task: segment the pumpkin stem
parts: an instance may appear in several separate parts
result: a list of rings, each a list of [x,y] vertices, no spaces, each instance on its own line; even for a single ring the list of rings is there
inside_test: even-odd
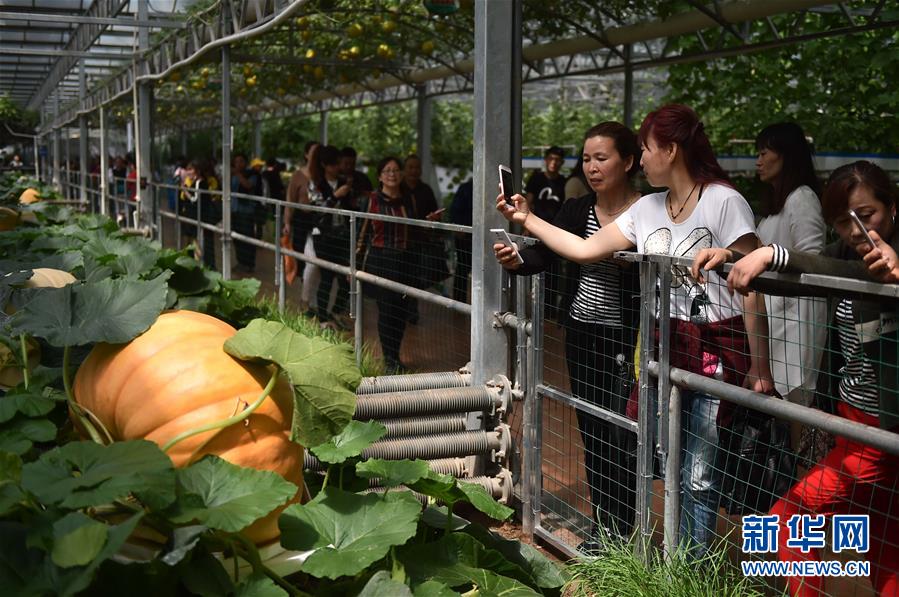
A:
[[[214,421],[179,434],[162,446],[164,452],[168,451],[177,444],[188,438],[208,431],[225,428],[240,422],[248,418],[265,400],[270,394],[274,388],[281,370],[276,366],[269,381],[262,393],[256,401],[247,408],[235,415],[220,421]]]
[[[92,440],[101,445],[106,445],[96,428],[86,415],[84,409],[75,401],[69,377],[70,361],[70,346],[65,346],[63,353],[62,376],[67,401],[73,414],[77,417],[78,421],[88,433]],[[107,436],[109,435],[107,430]]]
[[[21,333],[20,338],[20,342],[22,359],[23,371],[23,381],[25,389],[28,389],[30,380],[29,378],[28,359],[27,348],[26,335]]]

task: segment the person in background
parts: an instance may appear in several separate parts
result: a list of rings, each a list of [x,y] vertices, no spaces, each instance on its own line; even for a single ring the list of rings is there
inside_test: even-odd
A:
[[[572,393],[579,399],[619,415],[625,415],[631,377],[627,362],[632,359],[639,320],[639,279],[636,268],[608,259],[575,268],[576,290],[564,298],[568,316],[564,319],[566,358]],[[602,122],[585,132],[583,152],[579,160],[591,190],[579,197],[566,200],[555,218],[554,226],[586,239],[610,224],[639,198],[632,181],[639,169],[640,151],[636,135],[628,128],[618,122]],[[582,436],[587,483],[590,491],[593,528],[578,550],[589,554],[601,550],[599,526],[604,526],[604,535],[627,540],[632,533],[636,512],[636,449],[634,433],[577,409],[578,425]],[[559,257],[543,243],[519,251],[524,263],[515,261],[512,249],[496,243],[493,249],[504,268],[515,275],[531,275],[544,271]]]
[[[289,207],[285,208],[282,234],[291,237],[294,251],[314,256],[314,249],[311,233],[313,226],[313,213]],[[310,181],[308,167],[311,153],[320,144],[316,141],[308,141],[304,148],[304,163],[293,172],[288,184],[286,199],[287,203],[302,204],[309,204],[310,200],[309,193]],[[303,272],[303,285],[301,293],[301,309],[311,316],[315,314],[309,310],[311,303],[313,286],[317,288],[319,277],[318,267],[310,264],[306,263]]]
[[[533,172],[526,182],[524,194],[527,200],[528,209],[546,222],[553,222],[565,199],[565,179],[560,172],[564,163],[565,153],[561,147],[551,146],[544,153],[544,169]],[[563,286],[563,277],[567,278],[563,261],[555,261],[547,272],[545,283],[545,319],[556,321],[559,317]]]
[[[272,206],[264,202],[254,202],[253,218],[254,230],[253,236],[257,239],[263,239],[265,225],[272,215]],[[257,178],[257,195],[261,197],[268,197],[268,190],[265,176],[266,162],[258,157],[254,157],[250,162],[249,166]],[[255,250],[254,252],[254,262],[255,260]]]
[[[462,302],[468,302],[469,277],[472,267],[472,233],[460,232],[454,232],[453,237],[456,256],[456,266],[454,274],[453,293],[453,299]],[[450,209],[450,223],[471,226],[473,209],[473,179],[469,178],[466,182],[462,183],[456,191]]]
[[[408,237],[408,228],[405,224],[376,220],[364,220],[357,245],[357,252],[362,253],[368,245],[370,253],[358,262],[365,264],[365,271],[377,276],[408,285],[413,281],[414,274],[409,266]],[[406,326],[406,296],[400,292],[373,285],[369,287],[375,296],[378,309],[377,327],[387,374],[398,374],[404,367],[399,357]],[[377,166],[379,188],[371,194],[368,206],[368,213],[407,218],[408,197],[404,196],[401,185],[402,169],[400,159],[390,156],[382,159]]]
[[[815,172],[811,148],[801,127],[794,123],[784,122],[766,126],[756,138],[758,178],[765,184],[764,207],[766,215],[756,228],[762,244],[776,243],[789,249],[820,254],[825,245],[825,225],[818,196],[819,186]],[[789,401],[809,407],[814,397],[817,375],[826,336],[826,303],[821,299],[766,295],[766,306],[769,319],[769,337],[771,368],[776,390]],[[800,442],[803,425],[793,422],[791,426],[791,443],[794,451],[801,452]]]
[[[231,169],[231,192],[236,193],[259,196],[261,192],[261,180],[256,171],[248,167],[247,159],[245,154],[238,152],[233,155]],[[243,235],[255,238],[255,208],[256,202],[249,198],[236,197],[232,198],[232,227],[233,231]],[[234,268],[235,272],[250,273],[255,272],[256,249],[254,245],[235,239],[234,243],[237,263]]]
[[[365,210],[364,202],[366,202],[373,188],[370,180],[366,174],[357,170],[357,152],[353,147],[349,146],[340,149],[339,166],[339,175],[351,184],[353,196],[359,209]]]
[[[356,203],[351,184],[339,176],[339,152],[336,147],[328,145],[319,145],[311,155],[308,169],[311,180],[318,192],[310,202],[314,205],[345,210],[356,210]],[[345,216],[315,213],[318,233],[313,236],[315,253],[318,258],[341,265],[349,265],[349,222]],[[341,326],[346,328],[350,326],[348,314],[349,283],[346,276],[336,274],[333,270],[321,268],[316,304],[316,315],[321,322],[335,321]],[[333,313],[329,312],[328,307],[332,286],[335,279],[338,284],[338,288]]]
[[[196,202],[199,206],[200,221],[205,224],[216,225],[222,220],[222,199],[220,194],[208,191],[220,191],[219,181],[215,174],[211,160],[202,160],[193,164],[193,170],[196,174],[193,184],[194,193],[196,193]],[[202,255],[202,260],[205,265],[212,270],[216,270],[216,254],[215,231],[204,227],[202,234],[202,244],[198,247]]]
[[[582,264],[593,263],[610,257],[617,251],[634,250],[645,253],[693,257],[703,248],[724,247],[746,253],[759,247],[752,211],[716,160],[702,123],[692,108],[671,103],[647,114],[638,134],[642,147],[641,165],[651,186],[669,189],[641,197],[613,221],[585,239],[554,226],[529,211],[525,197],[514,195],[514,206],[508,205],[502,195],[497,196],[497,208],[508,220],[521,225],[559,255]],[[690,278],[687,268],[674,267],[670,294],[671,366],[764,393],[773,391],[768,355],[767,326],[763,300],[753,292],[741,302],[729,295],[716,275],[705,286]],[[681,542],[688,546],[694,558],[704,557],[714,537],[720,501],[721,471],[716,466],[718,455],[718,427],[730,427],[733,408],[710,395],[686,390],[682,394]]]
[[[416,226],[410,226],[409,231],[410,253],[417,258],[416,286],[420,288],[428,288],[437,282],[436,278],[446,269],[442,235],[438,231]],[[407,212],[411,218],[433,221],[440,220],[443,210],[439,210],[436,198],[432,188],[421,180],[422,168],[420,156],[411,153],[403,162],[403,176],[401,186],[402,192],[408,199]],[[418,300],[409,296],[407,300],[409,323],[417,324],[419,317]]]
[[[775,243],[755,250],[744,257],[737,250],[704,250],[695,256],[692,274],[701,280],[702,270],[711,270],[728,261],[737,261],[727,277],[728,290],[744,294],[755,289],[766,291],[771,283],[757,277],[766,270],[795,274],[810,273],[899,284],[899,236],[896,232],[896,187],[884,170],[870,162],[859,161],[836,168],[829,178],[822,197],[823,218],[835,228],[839,238],[820,254],[792,250]],[[789,544],[792,536],[786,525],[793,515],[826,515],[828,522],[833,514],[867,515],[869,519],[869,548],[864,558],[871,561],[871,581],[878,596],[899,595],[899,522],[897,482],[899,478],[899,457],[837,435],[834,447],[772,507],[769,514],[779,516],[778,556],[781,561],[820,560],[820,549],[805,553]],[[837,414],[848,420],[895,432],[899,431],[899,305],[896,301],[831,295],[831,322],[828,357],[817,390],[836,400]],[[817,576],[788,577],[790,593],[796,597],[810,597],[822,594],[824,578]],[[870,247],[863,231],[850,220],[849,210],[855,211],[876,246]],[[805,287],[802,293],[831,294],[831,290]]]
[[[24,164],[19,154],[14,154],[11,160],[9,161],[8,166],[11,169],[15,170],[19,170],[23,168]]]
[[[582,197],[591,191],[586,178],[584,168],[583,148],[581,148],[581,155],[578,156],[578,160],[573,170],[566,180],[564,191],[564,201],[577,198]]]

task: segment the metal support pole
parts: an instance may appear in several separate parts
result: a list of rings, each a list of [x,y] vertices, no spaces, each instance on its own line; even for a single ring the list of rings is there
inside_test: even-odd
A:
[[[262,120],[255,120],[253,123],[253,157],[262,157]]]
[[[432,100],[426,94],[426,88],[423,84],[417,88],[416,94],[417,117],[416,121],[417,139],[417,152],[420,158],[422,171],[422,180],[436,190],[438,183],[432,157],[431,147],[432,143]]]
[[[651,522],[651,501],[654,442],[653,438],[654,422],[654,404],[657,390],[656,381],[649,373],[648,366],[654,355],[657,297],[653,290],[656,284],[658,264],[644,261],[640,266],[641,285],[642,291],[640,327],[640,340],[641,344],[638,414],[636,506],[637,514],[637,524],[641,537],[637,544],[638,557],[642,557],[645,561],[648,555],[645,551],[650,545],[652,533]],[[660,300],[668,300],[666,296]]]
[[[679,541],[680,508],[681,444],[681,389],[675,386],[671,386],[667,408],[667,428],[661,428],[662,435],[667,435],[669,448],[665,458],[665,475],[664,484],[665,488],[663,525],[664,531],[664,552],[666,559],[670,560],[675,552]],[[666,373],[661,379],[670,377]],[[667,367],[662,370],[667,372]]]
[[[623,124],[629,128],[633,128],[633,69],[631,61],[631,54],[632,46],[628,44],[624,46],[624,59],[625,63],[624,80],[624,94],[623,117]]]
[[[350,296],[349,300],[350,312],[350,316],[354,321],[354,353],[356,358],[357,366],[361,367],[362,361],[362,348],[363,322],[362,317],[363,305],[362,286],[356,275],[358,266],[357,260],[356,247],[358,240],[358,232],[356,216],[351,214],[349,222],[350,232],[349,251],[350,249]]]
[[[320,111],[319,128],[319,140],[320,144],[325,145],[328,143],[328,111]]]
[[[231,87],[230,72],[230,46],[226,44],[222,47],[221,56],[222,67],[221,100],[221,118],[222,122],[221,133],[221,163],[223,214],[222,224],[223,228],[222,241],[222,276],[228,281],[231,277],[231,247],[232,243],[231,234],[232,230],[231,211],[231,131],[230,104]],[[228,20],[227,10],[223,10],[223,18]]]
[[[282,251],[280,240],[281,231],[283,226],[282,222],[283,218],[283,207],[280,205],[275,205],[275,229],[276,233],[275,252],[275,283],[278,290],[278,304],[279,312],[283,313],[286,301],[286,284]]]
[[[518,367],[515,380],[517,388],[525,390],[522,421],[522,444],[519,451],[520,457],[519,461],[520,473],[519,477],[522,506],[522,531],[529,538],[533,538],[535,519],[531,504],[533,492],[531,472],[534,445],[534,426],[533,415],[535,388],[531,378],[531,369],[533,365],[533,339],[526,333],[527,309],[531,278],[524,276],[518,276],[516,290],[516,314],[520,323],[517,330],[518,338]],[[540,333],[532,327],[533,333]]]
[[[89,153],[87,116],[83,114],[79,116],[79,159],[80,181],[80,202],[85,203],[90,201],[88,194],[88,163]],[[79,100],[83,103],[86,97],[86,78],[85,61],[83,58],[79,64]]]
[[[67,199],[71,199],[71,173],[70,169],[71,159],[71,131],[67,126],[65,129],[64,150],[65,163],[64,166],[64,197]]]
[[[99,183],[100,189],[100,213],[106,215],[108,211],[108,190],[109,190],[107,177],[109,168],[108,161],[108,155],[106,121],[106,109],[102,104],[99,108],[100,134],[100,179]]]
[[[54,128],[52,134],[52,170],[51,177],[52,183],[57,190],[60,190],[61,181],[60,176],[60,128]],[[59,94],[58,90],[54,96],[54,122],[58,118],[59,112]]]
[[[33,139],[33,150],[34,168],[35,178],[40,179],[40,169],[39,140],[39,136],[36,135]]]
[[[512,28],[514,40],[512,44],[510,65],[511,73],[511,83],[509,91],[511,127],[510,134],[510,160],[509,164],[513,173],[513,180],[517,186],[522,179],[522,169],[521,154],[523,142],[522,119],[522,98],[521,94],[522,82],[522,46],[520,33],[523,29],[522,16],[522,2],[514,1],[512,7],[513,13]]]
[[[529,377],[528,398],[532,403],[530,425],[530,441],[529,478],[531,517],[535,528],[540,526],[542,505],[542,453],[543,405],[542,397],[538,389],[543,380],[543,332],[544,328],[543,311],[545,273],[532,278],[531,298],[532,332],[530,339],[532,358],[528,366]]]
[[[490,2],[482,0],[475,3],[474,144],[474,186],[473,205],[474,221],[482,223],[473,227],[472,260],[472,285],[471,354],[473,385],[483,384],[496,374],[507,372],[509,367],[508,343],[505,332],[495,325],[495,314],[503,311],[502,305],[501,270],[489,247],[488,228],[506,227],[506,222],[494,208],[497,164],[511,164],[512,128],[521,124],[511,122],[511,96],[515,92],[510,64],[515,44],[520,45],[520,33],[509,26],[513,17],[515,2]]]
[[[138,83],[137,126],[136,144],[137,152],[136,158],[137,172],[137,193],[139,204],[139,222],[135,222],[136,227],[144,225],[150,226],[155,220],[156,207],[153,202],[148,182],[152,179],[151,150],[152,131],[151,118],[153,112],[152,99],[153,88],[151,83]],[[141,28],[138,32],[138,45],[140,50],[145,50],[149,48],[149,29]],[[148,16],[148,0],[138,0],[137,18],[146,20]],[[147,64],[142,61],[136,66],[142,74],[147,69]]]

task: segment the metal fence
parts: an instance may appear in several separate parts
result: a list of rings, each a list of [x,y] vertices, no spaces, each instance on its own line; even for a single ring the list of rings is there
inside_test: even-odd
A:
[[[456,370],[464,367],[469,360],[470,313],[471,227],[416,219],[393,217],[360,211],[296,204],[264,196],[232,192],[229,218],[222,213],[223,190],[187,188],[175,184],[147,183],[154,207],[152,221],[141,221],[142,213],[136,197],[138,180],[114,177],[102,185],[98,176],[92,174],[84,191],[88,210],[109,215],[123,227],[148,230],[163,246],[180,249],[193,244],[197,258],[210,267],[232,278],[255,277],[261,281],[261,293],[277,301],[280,309],[290,306],[353,340],[359,360],[366,351],[383,363],[385,372],[426,372]],[[382,258],[379,268],[373,267],[370,231],[374,221],[398,226],[408,237],[408,249]],[[299,242],[297,234],[283,242],[284,214],[287,207],[302,212],[304,218],[313,222]],[[62,195],[68,199],[82,196],[77,172],[61,171]],[[285,257],[296,259],[296,280],[290,285],[285,268]],[[361,239],[365,249],[355,250]]]
[[[871,594],[874,585],[887,595],[899,569],[899,513],[893,512],[899,468],[899,435],[877,427],[877,419],[853,415],[819,384],[816,404],[770,397],[740,387],[749,362],[749,336],[737,325],[724,326],[715,337],[685,344],[675,310],[690,314],[679,321],[702,326],[716,321],[726,295],[708,291],[722,280],[714,275],[705,287],[686,278],[687,258],[623,254],[617,257],[630,262],[635,294],[622,293],[622,321],[611,329],[597,329],[570,321],[566,300],[576,288],[577,271],[562,267],[537,276],[502,277],[514,308],[495,319],[510,331],[514,386],[524,394],[523,408],[514,413],[516,493],[521,502],[524,533],[537,536],[574,557],[598,535],[644,538],[635,544],[672,553],[691,535],[699,548],[719,540],[733,563],[777,561],[779,552],[799,561],[822,556],[827,565],[839,563],[838,575],[804,580],[823,595]],[[229,229],[238,212],[218,223],[204,219],[201,206],[188,216],[181,208],[183,187],[152,183],[155,222],[140,222],[138,204],[127,196],[129,181],[114,181],[111,186],[88,185],[93,209],[117,215],[124,227],[154,226],[163,245],[177,247],[193,241],[203,255],[214,245],[217,270],[230,272],[240,242],[255,249],[255,276],[263,280],[263,290],[282,304],[300,303],[299,292],[287,286],[282,265],[285,255],[348,279],[347,302],[358,355],[365,345],[380,356],[385,330],[406,328],[409,321],[375,323],[385,315],[376,295],[383,291],[420,300],[420,336],[401,338],[403,360],[419,371],[455,370],[469,358],[470,304],[447,297],[471,255],[453,255],[448,234],[463,239],[455,248],[465,250],[471,227],[293,204],[305,214],[342,219],[345,227],[345,259],[330,260],[278,242],[286,202],[232,192],[231,197],[265,207],[260,228]],[[365,221],[392,223],[443,234],[434,252],[450,272],[439,292],[416,283],[429,264],[395,262],[396,276],[369,272],[354,250]],[[898,310],[899,287],[824,276],[763,274],[767,282],[787,294],[824,295],[831,304],[842,298],[873,298],[886,304],[885,312]],[[851,550],[834,550],[830,517],[826,529],[789,527],[790,515],[819,513],[870,516],[870,549],[853,560]],[[821,337],[838,333],[824,309],[813,321],[798,321],[796,313],[778,302],[780,311],[767,312],[768,322],[810,324],[798,344],[771,353],[771,364],[789,365],[796,351],[822,344]],[[843,356],[823,346],[806,366],[816,374],[835,375],[824,365]],[[860,558],[868,563],[867,575],[848,577],[846,567]],[[861,478],[864,460],[873,461],[880,478]],[[773,590],[782,590],[788,581],[781,575],[762,579]],[[762,490],[759,469],[780,471]],[[745,439],[754,428],[764,432],[747,446]],[[755,544],[777,529],[774,544]],[[806,538],[808,550],[784,542]],[[773,509],[782,518],[772,525],[768,510]],[[336,305],[339,288],[331,292],[329,304]],[[822,500],[825,486],[833,488],[828,500]],[[816,546],[826,536],[824,555]],[[682,483],[689,483],[693,491],[681,491]],[[880,341],[896,344],[895,336]]]
[[[534,277],[530,292],[531,334],[523,347],[527,393],[522,425],[521,496],[524,528],[573,557],[597,546],[596,536],[645,539],[635,546],[652,545],[670,554],[685,547],[699,558],[706,544],[727,550],[731,564],[778,562],[794,568],[748,569],[768,591],[800,590],[799,579],[787,580],[791,574],[816,572],[831,576],[806,576],[801,587],[810,594],[845,595],[892,594],[899,571],[899,492],[899,434],[877,427],[877,418],[847,406],[818,382],[818,392],[811,404],[756,393],[741,386],[748,365],[750,336],[735,322],[706,331],[721,306],[709,301],[709,287],[724,280],[714,274],[704,287],[684,277],[691,260],[659,255],[620,254],[637,270],[642,291],[636,304],[623,303],[640,329],[588,330],[602,335],[585,342],[582,324],[567,322],[544,297],[544,274]],[[834,306],[844,298],[881,301],[884,313],[899,311],[899,287],[826,276],[763,274],[773,297],[778,292],[828,297],[800,300]],[[779,311],[767,312],[768,321],[803,323],[810,332],[771,357],[773,363],[789,361],[808,347],[814,374],[832,378],[840,372],[828,370],[827,363],[844,357],[821,337],[840,333],[828,318],[833,309],[813,310],[815,321],[798,322],[794,303],[780,303]],[[833,514],[843,523],[853,515],[867,515],[868,551],[835,548],[840,535]],[[895,320],[884,315],[881,343],[896,345]],[[520,304],[514,317],[505,318],[510,328],[528,321]],[[895,377],[898,363],[874,363],[878,372]],[[897,379],[878,379],[880,391],[895,391]],[[677,324],[675,309],[691,316]],[[803,431],[791,442],[790,425]],[[801,515],[826,514],[825,522]],[[687,340],[701,328],[696,344]],[[555,320],[543,322],[545,313],[552,313]],[[689,331],[683,323],[701,325]],[[641,374],[635,380],[633,362]]]

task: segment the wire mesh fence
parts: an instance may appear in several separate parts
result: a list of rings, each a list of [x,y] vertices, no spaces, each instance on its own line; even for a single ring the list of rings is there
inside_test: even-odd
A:
[[[558,319],[536,327],[530,349],[540,354],[527,382],[537,387],[531,418],[523,423],[534,427],[533,460],[523,475],[532,489],[522,500],[532,507],[534,532],[573,556],[600,550],[603,539],[641,535],[668,553],[688,548],[693,558],[701,558],[706,550],[727,550],[730,563],[758,580],[761,590],[798,595],[894,595],[899,574],[896,478],[899,471],[899,436],[887,430],[896,425],[882,409],[885,396],[896,395],[896,313],[899,301],[892,287],[844,279],[768,275],[767,309],[726,292],[723,279],[714,273],[701,285],[685,274],[690,261],[666,256],[639,256],[643,285],[638,301],[619,305],[643,316],[640,329],[594,328],[581,322],[570,325],[573,301],[562,302]],[[774,382],[770,398],[753,392],[753,358],[768,353]],[[874,323],[858,321],[859,305],[878,306]],[[875,343],[862,351],[852,337]],[[760,336],[759,320],[766,322],[770,335]]]
[[[469,361],[471,244],[470,227],[409,218],[394,218],[369,212],[366,195],[348,209],[290,203],[271,197],[268,185],[253,189],[259,194],[231,191],[228,218],[224,212],[224,191],[211,171],[180,184],[148,183],[153,216],[142,215],[138,198],[138,182],[133,178],[111,176],[103,189],[98,181],[87,189],[86,209],[110,215],[122,228],[156,227],[162,246],[179,249],[190,247],[192,254],[209,268],[224,273],[227,264],[230,277],[254,277],[260,280],[262,293],[355,341],[358,351],[368,351],[382,363],[384,372],[428,372],[460,369]],[[63,194],[78,194],[80,182],[77,172],[62,171]],[[401,234],[404,241],[395,248],[383,245],[384,235]],[[285,219],[288,209],[296,214]]]

